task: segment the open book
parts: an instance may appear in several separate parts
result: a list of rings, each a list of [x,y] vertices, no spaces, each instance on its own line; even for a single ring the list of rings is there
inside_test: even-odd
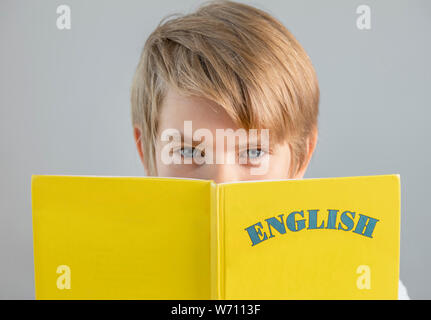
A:
[[[400,175],[389,175],[293,180],[263,181],[215,184],[211,181],[173,178],[32,175],[32,183],[35,281],[36,299],[398,299],[400,222]]]

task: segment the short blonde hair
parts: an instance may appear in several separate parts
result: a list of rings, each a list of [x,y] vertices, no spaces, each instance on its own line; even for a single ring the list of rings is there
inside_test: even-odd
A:
[[[222,106],[238,125],[246,129],[269,129],[271,142],[288,142],[292,153],[289,176],[292,176],[304,163],[307,152],[306,140],[317,126],[319,97],[319,88],[315,71],[307,54],[291,33],[277,20],[266,12],[248,5],[229,1],[211,1],[202,5],[194,12],[186,15],[176,14],[165,17],[151,34],[145,43],[134,78],[131,92],[132,124],[141,130],[145,165],[149,168],[149,175],[156,175],[155,158],[155,145],[158,133],[158,121],[161,107],[167,88],[171,86],[183,94],[204,97]]]

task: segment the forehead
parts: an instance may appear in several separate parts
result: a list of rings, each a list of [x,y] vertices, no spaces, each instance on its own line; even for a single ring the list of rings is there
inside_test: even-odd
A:
[[[186,96],[181,94],[173,88],[169,88],[163,100],[159,122],[159,130],[174,128],[181,130],[184,126],[184,121],[192,121],[193,130],[204,128],[214,131],[217,129],[225,129],[229,128],[235,130],[239,128],[223,108],[212,101],[203,97],[193,96]]]

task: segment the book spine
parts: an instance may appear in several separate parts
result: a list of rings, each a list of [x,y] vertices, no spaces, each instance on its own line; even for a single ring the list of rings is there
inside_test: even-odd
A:
[[[217,241],[218,250],[218,300],[225,300],[225,261],[224,246],[225,242],[224,235],[225,237],[224,222],[224,190],[223,186],[218,186],[217,191],[218,189],[217,198],[218,208],[217,212],[218,224],[218,238],[217,236],[218,242]]]
[[[211,182],[210,197],[210,259],[210,299],[217,300],[218,296],[218,253],[217,238],[218,220],[217,216],[218,206],[217,189],[217,185]]]
[[[211,193],[211,249],[210,247],[211,255],[211,300],[219,300],[224,299],[224,262],[223,255],[223,220],[222,199],[223,188],[215,184],[212,184]]]

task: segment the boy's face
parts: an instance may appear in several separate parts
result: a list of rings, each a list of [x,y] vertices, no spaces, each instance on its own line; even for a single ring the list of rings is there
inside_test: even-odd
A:
[[[179,177],[205,179],[211,179],[217,183],[250,180],[277,179],[288,179],[289,166],[291,158],[291,152],[288,144],[271,144],[271,134],[269,130],[269,140],[260,130],[251,135],[249,131],[237,127],[224,109],[206,98],[181,96],[176,90],[170,88],[165,96],[159,120],[159,134],[155,146],[157,175],[165,177]],[[293,178],[297,179],[302,178],[314,148],[312,143],[306,164]],[[173,139],[172,132],[177,133],[177,139]],[[246,139],[238,133],[242,130],[245,135]],[[139,138],[139,134],[135,132],[135,138]],[[139,149],[141,157],[145,157]]]

